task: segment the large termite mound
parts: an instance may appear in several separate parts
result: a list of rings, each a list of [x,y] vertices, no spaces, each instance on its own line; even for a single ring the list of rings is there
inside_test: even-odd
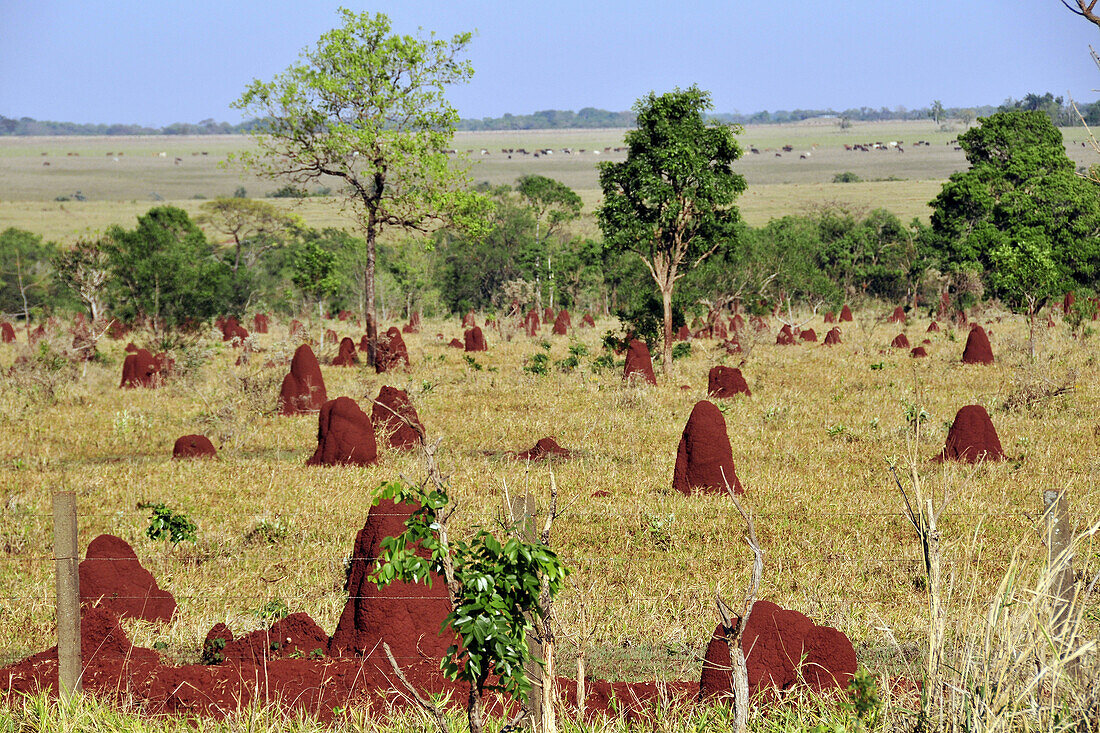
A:
[[[11,323],[5,321],[0,324],[0,339],[4,343],[13,343],[16,339],[15,330]]]
[[[377,461],[377,445],[370,417],[350,397],[342,396],[322,404],[319,414],[317,449],[305,465],[370,465]]]
[[[345,337],[341,339],[337,356],[332,361],[332,366],[356,366],[359,362],[354,341],[349,337]]]
[[[470,310],[464,315],[462,322],[462,326],[464,329],[469,328],[473,328],[476,324],[474,311]]]
[[[411,404],[406,391],[385,385],[381,389],[372,409],[371,420],[379,434],[385,436],[390,447],[397,449],[412,449],[420,444],[420,434],[414,425],[422,427],[415,407]]]
[[[159,588],[155,579],[149,571],[142,567],[130,545],[120,538],[112,535],[98,535],[88,546],[85,557],[78,567],[80,598],[82,605],[99,608],[120,617],[141,619],[153,622],[169,622],[176,608],[176,602],[172,594]]]
[[[894,348],[907,349],[911,346],[906,335],[903,333],[899,333],[893,340],[890,345]]]
[[[913,358],[924,358],[928,356],[927,351],[923,346],[917,346],[911,350],[910,355]]]
[[[390,327],[385,334],[378,339],[378,346],[375,365],[377,373],[382,373],[404,367],[409,367],[410,362],[407,348],[400,331],[397,327]]]
[[[120,665],[126,667],[145,667],[159,663],[159,655],[153,650],[135,646],[126,635],[119,623],[118,616],[107,608],[83,608],[80,621],[82,680],[87,690],[89,676],[102,665],[110,666],[113,670]],[[45,662],[53,662],[55,668],[58,657],[58,649],[56,645],[28,658],[6,670],[12,677],[24,670],[33,671]],[[56,687],[57,671],[52,673],[52,683]],[[40,685],[49,690],[50,684]]]
[[[218,455],[215,448],[207,436],[196,434],[182,436],[175,441],[173,448],[173,459],[214,458]]]
[[[941,330],[939,325],[937,321],[933,320],[927,328],[926,332],[931,333],[938,332]]]
[[[571,451],[561,447],[553,437],[545,437],[537,441],[534,447],[526,451],[518,453],[514,456],[518,460],[534,460],[567,459],[571,457]]]
[[[833,326],[827,333],[823,342],[824,345],[829,346],[842,344],[840,327]]]
[[[751,391],[739,368],[717,365],[712,367],[708,375],[708,394],[716,398],[730,398],[740,393],[751,397]]]
[[[824,315],[824,324],[834,324],[836,321],[836,316],[835,312],[831,311],[827,311]]]
[[[571,320],[570,315],[567,310],[562,309],[558,314],[554,322],[552,333],[555,335],[567,335],[571,324]]]
[[[290,370],[283,381],[280,393],[280,410],[283,415],[294,415],[319,410],[327,399],[327,393],[318,361],[309,344],[302,344],[297,348],[291,362]]]
[[[857,668],[857,658],[850,640],[841,632],[831,627],[815,625],[811,619],[796,611],[784,609],[769,601],[759,600],[754,603],[740,644],[745,655],[750,694],[769,689],[786,690],[802,679],[815,690],[846,689]],[[719,623],[708,644],[701,675],[699,693],[700,700],[732,693],[731,661],[725,628]]]
[[[799,332],[799,337],[802,341],[807,342],[817,342],[817,335],[815,329],[807,329]]]
[[[849,322],[853,321],[853,316],[849,307],[846,303],[842,308],[839,318],[839,322]]]
[[[248,338],[248,332],[241,325],[235,317],[231,316],[221,321],[220,326],[223,335],[222,342],[228,342],[232,341],[241,342]]]
[[[959,410],[948,433],[944,448],[937,456],[937,460],[951,460],[972,463],[982,460],[986,461],[1003,460],[1005,456],[999,438],[988,413],[982,405],[966,405]]]
[[[262,665],[265,660],[285,658],[304,658],[317,659],[327,652],[329,637],[307,613],[297,612],[278,620],[268,629],[257,630],[234,640],[230,633],[224,647],[216,652],[221,658],[207,660],[214,662],[249,663]]]
[[[639,378],[651,384],[657,384],[653,368],[651,356],[648,347],[643,341],[636,339],[631,339],[628,345],[623,376],[624,380],[628,381],[632,378]]]
[[[794,345],[796,342],[793,332],[790,325],[784,324],[777,335],[776,342],[777,345]]]
[[[476,352],[487,351],[487,346],[484,336],[480,327],[475,326],[464,332],[464,350],[467,352]]]
[[[738,494],[744,493],[736,474],[724,418],[718,407],[709,401],[703,400],[695,404],[685,427],[677,452],[673,480],[673,489],[687,495],[697,492],[726,494],[726,483]]]
[[[382,500],[370,510],[364,526],[356,536],[347,583],[348,599],[329,644],[329,652],[335,654],[382,655],[382,641],[387,642],[401,667],[423,661],[437,666],[455,639],[453,634],[441,634],[441,626],[450,609],[448,594],[443,578],[433,573],[431,584],[395,581],[380,589],[370,578],[382,551],[381,544],[384,538],[399,536],[406,530],[405,523],[419,507],[415,505]],[[425,550],[417,547],[419,557],[429,557]]]
[[[586,313],[583,317],[581,323],[581,328],[589,327],[594,328],[595,326],[594,319],[590,313]]]
[[[962,358],[962,362],[968,364],[978,364],[989,365],[995,363],[989,339],[984,329],[978,325],[974,325],[971,329],[967,339]]]
[[[158,365],[156,359],[147,349],[137,349],[135,353],[129,354],[125,359],[123,366],[120,387],[129,388],[141,387],[152,388],[158,385]]]
[[[888,322],[893,323],[904,323],[906,319],[905,309],[901,306],[897,306],[890,317],[888,318]]]
[[[269,318],[266,314],[258,313],[253,317],[253,331],[259,334],[267,334],[269,331]]]

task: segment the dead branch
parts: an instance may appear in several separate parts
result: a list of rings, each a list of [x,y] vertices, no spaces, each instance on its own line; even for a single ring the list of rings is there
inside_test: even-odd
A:
[[[434,705],[420,695],[415,688],[409,681],[397,663],[388,644],[383,640],[382,647],[390,666],[410,697],[419,707],[433,718],[440,733],[449,733],[449,727],[444,713],[438,706]]]
[[[1094,0],[1086,4],[1085,0],[1076,0],[1076,9],[1067,2],[1067,0],[1062,0],[1063,5],[1075,14],[1080,16],[1100,27],[1100,17],[1092,12],[1098,1]]]

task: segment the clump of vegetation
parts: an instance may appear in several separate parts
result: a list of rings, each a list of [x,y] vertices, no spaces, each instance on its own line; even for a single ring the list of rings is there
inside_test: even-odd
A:
[[[166,539],[174,545],[184,541],[196,542],[197,525],[185,514],[169,508],[163,503],[142,502],[137,505],[137,509],[147,509],[151,510],[150,523],[144,533],[152,540]]]
[[[835,183],[857,183],[862,182],[861,177],[850,171],[834,174],[832,182]]]

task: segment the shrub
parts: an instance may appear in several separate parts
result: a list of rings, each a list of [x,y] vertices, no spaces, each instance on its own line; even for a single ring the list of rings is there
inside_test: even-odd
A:
[[[862,182],[862,180],[856,173],[849,171],[834,174],[832,183],[855,183]]]

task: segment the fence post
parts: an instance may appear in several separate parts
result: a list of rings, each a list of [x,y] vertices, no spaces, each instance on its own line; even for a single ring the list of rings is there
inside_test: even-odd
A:
[[[539,628],[536,633],[528,636],[528,645],[532,659],[525,666],[525,673],[532,688],[528,698],[532,728],[541,733],[544,729],[543,723],[544,715],[544,683],[543,668],[536,660],[545,658],[546,650],[539,638],[543,629]],[[513,521],[517,522],[519,535],[525,542],[533,542],[537,535],[537,511],[535,499],[528,491],[525,495],[512,497],[510,510]]]
[[[59,680],[59,693],[64,700],[81,691],[81,643],[78,566],[76,502],[75,493],[70,491],[60,491],[53,494],[54,550],[56,565],[56,619],[58,631]]]
[[[1073,568],[1073,553],[1072,549],[1073,531],[1070,521],[1067,491],[1048,490],[1043,492],[1044,511],[1046,519],[1046,532],[1048,551],[1048,568],[1052,609],[1051,620],[1051,632],[1056,643],[1060,645],[1063,655],[1071,653],[1075,634],[1072,616],[1075,592],[1075,580]],[[1069,673],[1074,676],[1079,669],[1075,660],[1066,666]]]

